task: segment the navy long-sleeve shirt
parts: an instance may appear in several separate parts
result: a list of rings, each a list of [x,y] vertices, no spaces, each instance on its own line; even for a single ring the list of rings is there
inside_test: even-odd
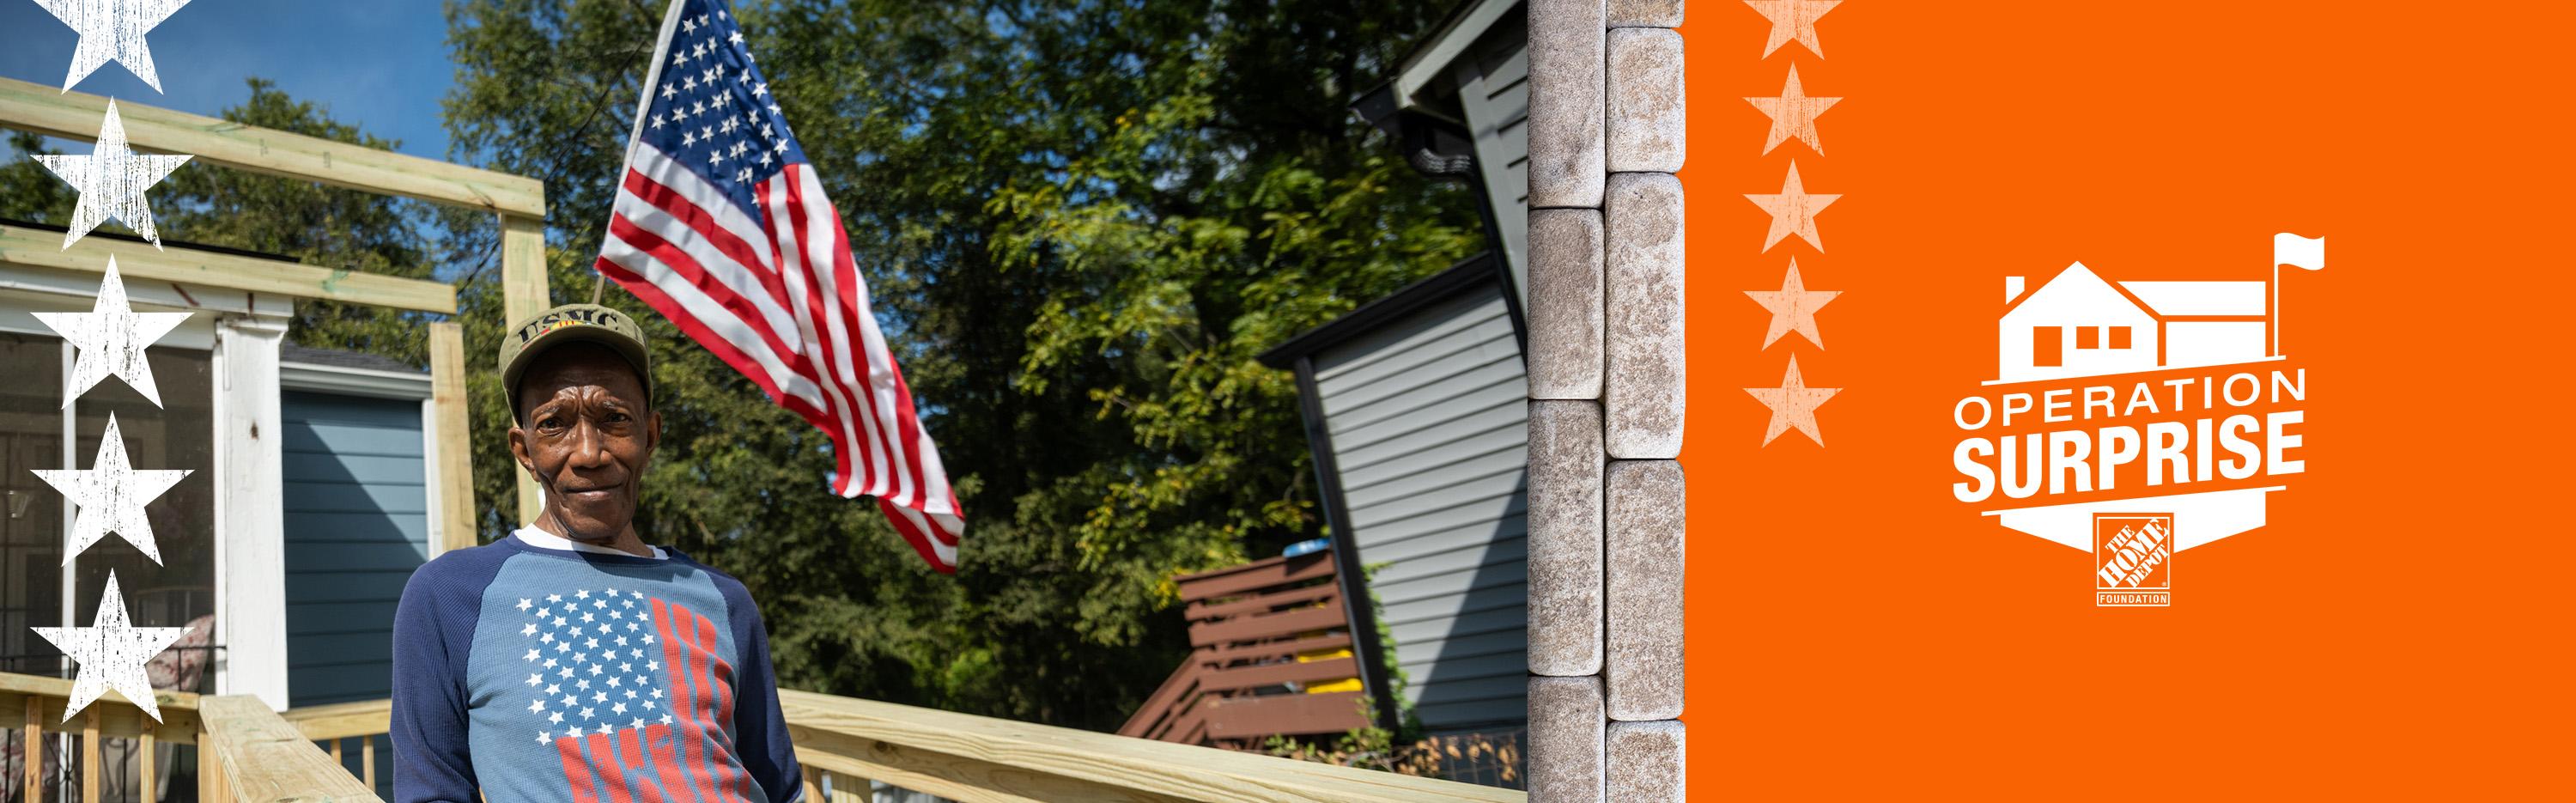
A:
[[[479,790],[490,802],[557,801],[576,803],[789,803],[801,797],[800,773],[780,710],[761,616],[742,583],[674,551],[657,550],[656,558],[587,550],[539,531],[525,530],[509,539],[442,555],[414,572],[401,597],[394,631],[391,726],[397,803],[475,803]]]

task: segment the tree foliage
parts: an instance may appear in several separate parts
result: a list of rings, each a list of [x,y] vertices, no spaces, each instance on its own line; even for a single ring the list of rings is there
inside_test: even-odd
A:
[[[1187,649],[1169,577],[1261,556],[1322,531],[1292,377],[1256,363],[1257,353],[1482,248],[1472,197],[1415,175],[1346,109],[1446,7],[1356,0],[1088,0],[928,4],[914,0],[771,0],[736,10],[774,93],[844,218],[858,265],[966,508],[969,530],[956,576],[931,573],[869,506],[828,494],[829,441],[613,285],[605,302],[637,314],[656,344],[656,398],[666,429],[638,517],[649,541],[671,544],[742,578],[761,602],[784,682],[797,687],[1096,729],[1116,726]],[[544,179],[549,203],[548,266],[555,301],[585,300],[660,9],[639,0],[450,0],[447,11],[457,84],[442,106],[455,160]],[[492,217],[192,165],[155,197],[171,237],[289,253],[315,262],[457,282],[470,355],[494,353],[502,324]],[[487,537],[502,533],[515,505],[495,368],[477,358],[472,377],[477,505]],[[313,304],[298,307],[297,340],[421,360],[415,316]],[[384,147],[263,86],[228,119]],[[11,199],[21,186],[13,164],[0,172]]]

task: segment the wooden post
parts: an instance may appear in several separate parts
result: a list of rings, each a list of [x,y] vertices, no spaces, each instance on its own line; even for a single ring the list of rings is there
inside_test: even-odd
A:
[[[43,713],[42,698],[30,695],[26,702],[22,753],[26,760],[24,775],[25,781],[26,798],[31,801],[39,799],[42,787],[43,743]]]
[[[438,436],[436,473],[439,484],[440,523],[442,532],[435,534],[445,551],[476,546],[477,522],[471,459],[471,426],[461,323],[448,321],[429,324],[429,347],[433,388],[432,410]]]
[[[157,789],[157,765],[156,724],[148,721],[139,722],[140,728],[139,744],[142,757],[140,767],[140,798],[145,801],[157,801],[161,798]]]
[[[361,741],[362,781],[370,789],[377,788],[376,777],[374,736],[370,735],[359,736]]]
[[[230,800],[220,757],[209,741],[210,732],[201,729],[197,741],[199,800],[208,803],[220,803]]]
[[[552,306],[549,295],[543,224],[542,219],[503,213],[499,216],[501,231],[505,327]],[[541,493],[533,479],[521,471],[516,471],[518,521],[523,524],[532,522],[541,514],[543,507]]]
[[[93,704],[85,712],[82,734],[83,748],[81,760],[82,803],[100,803],[100,770],[103,760],[100,728],[101,706]]]
[[[802,769],[803,800],[819,803],[823,803],[824,799],[821,785],[822,771],[809,766]]]

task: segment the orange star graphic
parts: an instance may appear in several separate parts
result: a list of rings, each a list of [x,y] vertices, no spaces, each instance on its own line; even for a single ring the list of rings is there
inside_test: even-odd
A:
[[[1779,97],[1749,97],[1745,99],[1773,120],[1762,152],[1766,155],[1783,142],[1794,137],[1821,156],[1822,148],[1814,120],[1843,98],[1837,97],[1808,97],[1804,93],[1795,65],[1790,68],[1785,87]]]
[[[1823,345],[1815,318],[1815,312],[1839,295],[1841,291],[1809,291],[1805,289],[1793,257],[1780,291],[1742,291],[1751,299],[1772,313],[1762,347],[1766,349],[1793,329],[1821,349]]]
[[[1743,389],[1771,410],[1763,445],[1767,445],[1788,429],[1794,427],[1819,445],[1823,446],[1820,430],[1813,411],[1839,392],[1840,388],[1810,388],[1805,385],[1793,355],[1790,359],[1782,385],[1776,388],[1747,388]]]
[[[1767,251],[1791,233],[1797,234],[1820,252],[1824,250],[1813,217],[1840,198],[1840,194],[1809,194],[1805,191],[1793,159],[1780,194],[1745,194],[1746,198],[1773,216],[1762,251]]]
[[[1792,38],[1820,58],[1824,56],[1814,25],[1816,20],[1837,6],[1842,0],[1746,0],[1746,4],[1771,21],[1772,25],[1763,53],[1765,59]]]

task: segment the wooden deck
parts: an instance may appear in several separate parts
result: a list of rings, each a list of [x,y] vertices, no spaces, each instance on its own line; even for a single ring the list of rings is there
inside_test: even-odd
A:
[[[805,774],[807,800],[834,803],[865,801],[872,781],[970,803],[1118,801],[1233,803],[1422,803],[1433,801],[1525,802],[1524,792],[792,690],[781,690],[781,701]],[[64,725],[83,737],[79,772],[83,803],[97,803],[103,740],[136,739],[160,742],[197,745],[202,751],[199,800],[247,803],[298,800],[375,801],[375,755],[389,727],[389,702],[380,700],[272,712],[254,697],[156,694],[163,721],[156,723],[112,691]],[[29,743],[41,743],[58,725],[72,681],[0,673],[0,711],[20,712]],[[361,776],[342,769],[352,743],[363,757]],[[29,765],[23,781],[42,784],[41,762]],[[143,762],[145,789],[154,782],[152,762]]]

